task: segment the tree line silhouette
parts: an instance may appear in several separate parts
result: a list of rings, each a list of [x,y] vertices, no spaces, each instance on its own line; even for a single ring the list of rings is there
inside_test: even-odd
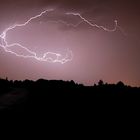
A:
[[[40,79],[36,81],[29,80],[19,81],[8,80],[8,78],[5,79],[0,79],[0,110],[6,109],[15,110],[25,110],[23,111],[35,110],[39,109],[40,110],[45,109],[50,107],[59,108],[63,107],[64,108],[70,108],[75,106],[81,108],[87,106],[87,105],[91,107],[92,106],[99,101],[103,104],[104,103],[109,101],[113,102],[115,98],[115,100],[124,98],[123,99],[137,97],[138,100],[140,96],[140,88],[138,87],[133,87],[125,85],[122,81],[121,83],[121,81],[116,84],[111,84],[105,83],[101,80],[96,84],[92,86],[85,86],[82,84],[78,84],[73,81],[51,80]],[[6,103],[7,102],[10,104],[5,105]]]

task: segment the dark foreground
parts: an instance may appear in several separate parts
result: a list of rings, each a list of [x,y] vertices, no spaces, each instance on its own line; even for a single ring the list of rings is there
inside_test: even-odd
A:
[[[10,81],[2,79],[0,79],[0,112],[15,112],[34,113],[43,112],[47,113],[60,112],[62,111],[63,113],[68,112],[75,111],[73,112],[86,111],[90,110],[88,111],[94,112],[97,108],[97,110],[102,109],[106,109],[108,108],[113,109],[118,107],[122,108],[129,108],[129,109],[133,106],[137,106],[137,108],[140,104],[140,88],[126,86],[121,82],[116,83],[118,84],[105,84],[101,81],[96,85],[88,87],[80,84],[76,84],[72,81],[58,81],[52,80],[50,81],[41,79],[37,81],[36,82],[27,80],[23,81]]]

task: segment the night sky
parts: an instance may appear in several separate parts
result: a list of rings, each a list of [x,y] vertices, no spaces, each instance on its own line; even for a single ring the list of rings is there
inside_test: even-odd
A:
[[[7,39],[8,43],[20,43],[36,53],[38,57],[42,57],[45,52],[49,51],[62,54],[64,57],[68,49],[73,52],[73,60],[64,64],[58,63],[42,62],[32,58],[21,58],[10,53],[6,53],[2,47],[0,47],[0,77],[3,78],[7,77],[13,80],[22,80],[27,79],[36,80],[42,78],[46,79],[67,80],[74,80],[75,82],[82,83],[86,85],[92,85],[101,79],[109,83],[115,83],[119,81],[123,81],[126,84],[134,86],[140,86],[140,27],[140,2],[135,0],[0,0],[0,34],[8,27],[17,24],[26,22],[31,17],[39,14],[46,9],[53,9],[55,11],[49,12],[38,18],[30,22],[27,26],[21,27],[7,33]],[[54,22],[60,20],[70,24],[78,24],[81,20],[78,16],[66,15],[67,12],[80,13],[85,18],[93,23],[108,29],[114,29],[114,20],[118,20],[118,29],[114,32],[108,32],[96,27],[92,27],[83,21],[78,27],[66,26],[66,24]],[[22,49],[16,46],[10,49],[19,54],[24,53]]]

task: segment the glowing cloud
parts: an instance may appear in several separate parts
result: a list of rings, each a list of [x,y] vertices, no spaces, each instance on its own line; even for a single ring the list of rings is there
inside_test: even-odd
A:
[[[57,62],[63,64],[67,62],[72,60],[73,59],[73,55],[72,51],[68,49],[68,51],[63,59],[63,56],[61,54],[53,52],[46,52],[42,57],[38,57],[36,52],[31,51],[31,50],[24,46],[18,43],[9,44],[6,39],[7,35],[8,32],[15,29],[17,27],[21,27],[25,26],[31,22],[31,21],[40,17],[44,14],[50,12],[54,11],[54,9],[50,9],[46,10],[37,15],[32,17],[24,23],[20,24],[16,24],[12,26],[5,29],[1,35],[0,33],[1,42],[0,47],[2,47],[5,51],[15,55],[18,57],[27,58],[33,58],[39,61],[43,61],[48,62],[55,63]],[[108,29],[102,26],[97,25],[92,23],[86,19],[79,13],[67,12],[69,13],[64,13],[69,16],[70,15],[77,16],[82,20],[79,23],[75,24],[68,23],[62,20],[54,21],[47,21],[50,22],[61,23],[67,26],[71,26],[76,28],[77,27],[82,23],[84,22],[93,27],[98,27],[96,28],[101,29],[108,32],[115,32],[117,30],[117,26],[120,30],[121,29],[118,25],[118,24],[117,20],[113,21],[115,22],[115,25],[113,29]],[[28,55],[25,55],[17,53],[14,51],[12,51],[11,47],[15,47],[15,46],[20,48],[28,53]],[[52,56],[51,55],[56,57],[54,58],[55,57],[50,57]]]
[[[50,52],[48,52],[44,53],[43,57],[37,57],[37,54],[34,52],[30,50],[26,47],[21,45],[22,44],[17,43],[9,44],[8,43],[6,39],[8,31],[13,30],[17,27],[21,27],[25,26],[33,20],[40,17],[44,14],[48,12],[50,12],[54,10],[52,9],[48,9],[50,10],[46,10],[40,13],[40,14],[33,17],[32,17],[24,23],[22,24],[16,24],[8,28],[6,28],[0,36],[2,44],[0,45],[3,49],[4,47],[5,52],[8,52],[15,55],[19,57],[28,58],[34,58],[39,61],[44,61],[54,63],[58,62],[62,64],[67,63],[65,62],[71,61],[73,56],[72,51],[68,50],[68,51],[65,57],[63,58],[62,59],[62,55],[58,53]],[[21,55],[11,50],[10,47],[15,47],[13,46],[17,46],[23,49],[25,50],[23,51],[27,51],[29,55]],[[55,59],[49,56],[48,58],[48,54],[54,55],[56,57]]]

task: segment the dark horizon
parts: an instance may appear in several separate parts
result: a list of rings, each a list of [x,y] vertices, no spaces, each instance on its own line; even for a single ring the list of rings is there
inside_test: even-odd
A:
[[[100,79],[95,83],[90,84],[92,85],[86,85],[82,83],[79,83],[73,80],[66,80],[56,79],[58,80],[54,79],[47,79],[41,78],[34,80],[30,79],[16,80],[17,79],[13,80],[8,78],[9,77],[1,78],[0,76],[0,80],[5,80],[9,82],[14,82],[12,83],[17,82],[26,82],[24,81],[36,82],[41,80],[46,81],[52,82],[53,81],[59,82],[60,81],[65,82],[69,82],[67,83],[71,82],[77,85],[80,85],[86,87],[92,87],[100,85],[101,82],[103,85],[117,85],[121,83],[123,85],[127,87],[138,88],[140,88],[140,86],[132,86],[127,84],[122,81],[118,81],[115,83],[107,83],[109,82],[102,80],[104,79]]]
[[[44,113],[48,113],[48,109],[51,112],[55,112],[62,110],[62,113],[65,113],[67,111],[77,111],[82,111],[82,113],[84,108],[86,112],[88,109],[90,112],[94,112],[93,108],[99,109],[100,107],[105,109],[109,107],[113,109],[116,105],[122,107],[122,105],[130,104],[135,105],[133,104],[137,103],[139,104],[140,92],[140,88],[127,86],[122,83],[123,82],[119,82],[116,84],[111,84],[105,83],[101,80],[99,81],[97,85],[89,86],[84,86],[80,84],[78,84],[73,81],[52,80],[48,80],[40,79],[36,81],[24,80],[26,81],[8,81],[8,79],[0,79],[0,112],[3,111],[14,113],[17,112],[21,112],[29,114],[41,112]]]

